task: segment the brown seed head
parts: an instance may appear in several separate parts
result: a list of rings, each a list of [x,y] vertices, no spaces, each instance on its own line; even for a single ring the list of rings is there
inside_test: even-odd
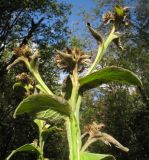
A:
[[[31,54],[31,49],[28,45],[24,45],[21,47],[16,47],[14,50],[14,54],[15,52],[16,57],[24,56],[25,57],[29,57]]]
[[[93,123],[85,126],[85,132],[88,132],[89,135],[93,137],[96,137],[94,136],[98,135],[99,131],[100,132],[102,131],[100,130],[106,126],[102,123],[96,124],[98,123],[94,122]]]
[[[110,22],[114,22],[115,21],[115,17],[113,13],[109,11],[110,12],[105,13],[102,18],[104,23],[105,24],[109,24]]]
[[[77,64],[78,66],[78,72],[81,72],[84,66],[88,65],[90,62],[90,56],[84,53],[84,52],[77,48],[74,48],[72,49],[67,48],[63,51],[65,52],[57,50],[57,52],[56,56],[55,61],[57,65],[60,69],[64,69],[64,71],[71,73],[72,73],[72,72],[76,66]]]

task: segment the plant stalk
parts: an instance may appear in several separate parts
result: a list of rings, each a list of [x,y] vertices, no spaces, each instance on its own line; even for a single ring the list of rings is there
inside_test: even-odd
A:
[[[98,52],[95,59],[93,63],[89,69],[86,75],[88,75],[93,72],[93,71],[96,67],[100,61],[109,44],[110,44],[113,39],[117,38],[114,34],[115,30],[115,26],[113,26],[111,31],[108,37],[105,42],[103,42],[100,46],[99,44]]]
[[[73,74],[71,76],[72,83],[73,87],[72,88],[72,93],[69,102],[72,107],[73,112],[70,118],[68,118],[66,124],[67,122],[67,134],[69,146],[70,155],[69,156],[69,160],[80,160],[80,149],[81,141],[80,136],[81,138],[79,123],[79,114],[78,110],[80,107],[81,100],[79,96],[78,97],[79,87],[78,75],[77,68],[78,67],[77,64],[74,70],[73,69]]]
[[[37,81],[45,92],[50,95],[54,95],[52,91],[50,90],[42,79],[40,75],[38,70],[38,66],[34,65],[36,66],[33,67],[28,60],[24,59],[23,60],[24,62],[31,73],[33,74]]]

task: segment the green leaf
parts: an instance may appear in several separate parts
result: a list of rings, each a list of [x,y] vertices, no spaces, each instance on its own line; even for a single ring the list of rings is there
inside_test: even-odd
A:
[[[33,145],[31,144],[26,144],[20,147],[15,150],[12,151],[10,155],[5,159],[8,160],[14,155],[14,154],[18,152],[28,151],[37,152],[35,153],[40,154],[39,150]]]
[[[141,81],[138,77],[138,76],[134,74],[134,73],[129,70],[123,68],[112,66],[111,67],[107,67],[93,73],[84,77],[79,80],[81,89],[85,90],[90,89],[91,89],[100,85],[104,83],[113,82],[119,82],[127,84],[137,85],[138,86],[142,86],[142,82]]]
[[[102,154],[98,154],[86,152],[82,152],[80,156],[81,156],[81,159],[79,160],[115,160],[115,159],[112,155]]]
[[[24,113],[28,113],[28,114],[37,118],[45,119],[44,118],[49,118],[49,119],[56,116],[70,116],[71,112],[71,108],[67,101],[63,99],[60,97],[53,96],[41,94],[36,94],[38,95],[32,95],[23,100],[16,109],[14,114],[14,118],[18,115],[20,115]]]
[[[61,119],[66,117],[66,115],[63,115],[50,109],[49,109],[42,111],[38,112],[33,115],[33,114],[31,115],[38,119],[43,120],[57,121]]]

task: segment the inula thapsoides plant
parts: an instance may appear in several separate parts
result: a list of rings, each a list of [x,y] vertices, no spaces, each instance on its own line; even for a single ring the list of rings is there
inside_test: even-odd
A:
[[[94,71],[102,58],[104,53],[111,42],[113,42],[122,50],[124,49],[121,43],[121,34],[119,31],[119,27],[129,25],[127,18],[128,7],[123,7],[116,5],[114,11],[114,13],[110,12],[106,13],[103,17],[103,21],[105,25],[110,25],[111,29],[107,37],[105,38],[96,30],[92,27],[90,23],[87,23],[88,29],[99,45],[98,52],[95,59],[92,63],[89,55],[79,49],[75,48],[72,49],[68,48],[62,51],[58,50],[55,59],[57,66],[64,71],[69,74],[64,82],[65,84],[62,90],[63,95],[59,96],[52,92],[50,88],[46,85],[41,76],[38,70],[39,58],[39,52],[32,53],[31,49],[27,46],[18,47],[14,51],[17,58],[12,64],[8,66],[8,70],[17,63],[20,62],[24,62],[26,66],[36,81],[36,83],[32,81],[31,77],[25,73],[23,73],[17,76],[17,83],[13,86],[22,86],[26,91],[26,97],[19,105],[16,109],[14,113],[14,118],[22,114],[27,113],[33,118],[39,129],[39,140],[35,139],[32,143],[24,145],[12,151],[12,153],[5,159],[9,160],[16,152],[29,151],[35,152],[37,154],[38,160],[44,160],[48,159],[44,157],[44,146],[48,133],[52,130],[58,128],[54,127],[51,128],[47,122],[60,120],[64,118],[65,122],[69,147],[69,160],[95,160],[110,159],[108,160],[116,159],[111,155],[90,153],[87,148],[93,143],[99,140],[108,145],[112,144],[123,151],[127,152],[130,150],[121,144],[114,138],[110,135],[104,132],[103,133],[104,124],[100,123],[92,122],[84,127],[84,132],[81,136],[79,114],[83,93],[87,90],[92,89],[101,85],[106,84],[110,82],[120,82],[126,84],[141,86],[142,84],[139,78],[135,74],[130,71],[126,69],[114,66],[106,67],[99,70]],[[80,75],[86,67],[87,71],[85,75],[80,77]],[[82,139],[86,137],[83,141],[85,143],[82,143]]]

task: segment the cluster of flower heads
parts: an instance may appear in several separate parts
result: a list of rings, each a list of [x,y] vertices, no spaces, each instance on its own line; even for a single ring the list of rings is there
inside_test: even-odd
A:
[[[57,50],[56,61],[56,63],[59,68],[64,70],[65,71],[69,73],[73,73],[72,72],[76,67],[78,72],[82,72],[86,66],[90,64],[91,60],[90,62],[90,56],[88,55],[84,52],[77,48],[69,49],[71,48],[67,48],[63,51],[61,51]]]

